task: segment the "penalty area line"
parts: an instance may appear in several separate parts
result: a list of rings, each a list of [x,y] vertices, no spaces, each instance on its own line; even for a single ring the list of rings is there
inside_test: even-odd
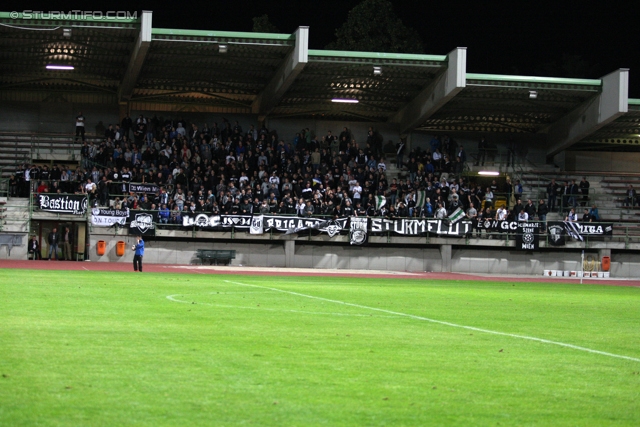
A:
[[[373,307],[315,296],[311,295],[264,286],[225,280],[225,282],[241,286],[266,289],[277,292],[313,299],[354,307],[376,311],[397,316],[405,317],[437,324],[484,333],[521,339],[548,344],[554,345],[595,354],[637,362],[640,362],[640,358],[638,358],[601,351],[571,344],[534,337],[497,331],[453,323],[425,317]]]

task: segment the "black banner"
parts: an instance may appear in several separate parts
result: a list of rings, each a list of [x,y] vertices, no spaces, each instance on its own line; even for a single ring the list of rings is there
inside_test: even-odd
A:
[[[277,217],[265,217],[264,226],[264,231],[269,231],[272,229],[279,231],[283,231],[287,234],[297,234],[305,232],[315,231],[327,233],[331,237],[347,231],[348,218],[339,218],[335,220],[323,218]]]
[[[585,236],[612,236],[613,232],[613,223],[590,223],[568,222],[561,222],[549,222],[547,227],[549,240],[550,245],[557,246],[561,246],[565,244],[566,236],[582,241]]]
[[[210,215],[203,213],[196,215],[183,215],[183,226],[188,227],[194,226],[213,231],[220,231],[232,227],[248,231],[252,234],[261,234],[273,230],[290,234],[313,230],[327,233],[332,237],[344,230],[346,233],[346,226],[349,218],[342,218],[335,221],[323,218],[304,218],[292,216],[250,215]]]
[[[517,221],[498,220],[492,219],[487,219],[483,220],[479,220],[477,223],[477,229],[483,229],[490,233],[495,232],[517,232],[519,222]],[[529,223],[532,224],[533,222]]]
[[[210,215],[203,213],[196,215],[183,215],[183,227],[190,227],[194,226],[213,231],[232,227],[249,230],[251,234],[260,234],[273,230],[290,234],[313,230],[327,233],[331,238],[339,233],[349,233],[355,240],[365,242],[367,237],[356,232],[366,224],[367,233],[385,233],[390,232],[405,236],[423,236],[430,234],[441,236],[447,236],[462,237],[472,232],[472,222],[467,220],[452,223],[445,219],[414,219],[406,218],[396,219],[351,217],[357,221],[353,229],[349,227],[349,218],[341,218],[334,220],[313,217],[305,218],[290,216],[252,215]]]
[[[72,194],[68,195],[60,194],[39,194],[38,197],[39,208],[40,210],[64,214],[83,215],[87,212],[88,200],[86,195],[76,195]]]
[[[517,222],[516,239],[516,249],[521,250],[533,251],[539,249],[539,232],[541,223],[537,222],[528,222],[523,221]]]
[[[158,185],[151,183],[129,183],[129,192],[138,193],[149,193],[154,194],[159,192],[160,188]]]
[[[350,220],[349,237],[351,245],[362,245],[367,243],[368,237],[368,223],[369,219],[365,217],[362,218],[358,217],[351,217]]]
[[[445,219],[421,219],[401,218],[397,219],[371,218],[370,223],[370,227],[371,233],[384,233],[391,232],[405,236],[423,236],[429,234],[444,236],[462,237],[472,233],[472,221],[464,220],[453,223]]]
[[[204,213],[199,214],[194,216],[189,214],[185,214],[183,210],[183,226],[188,227],[194,226],[205,229],[216,230],[221,230],[225,228],[235,227],[241,229],[250,229],[252,221],[252,215],[211,215]]]
[[[566,230],[562,222],[550,222],[547,224],[548,240],[549,244],[553,246],[564,246],[566,239]]]
[[[155,236],[156,227],[155,226],[158,220],[158,215],[157,211],[134,211],[129,217],[129,235]]]

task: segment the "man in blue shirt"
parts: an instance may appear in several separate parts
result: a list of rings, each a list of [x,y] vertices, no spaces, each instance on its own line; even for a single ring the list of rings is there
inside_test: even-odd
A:
[[[142,260],[144,253],[144,242],[141,236],[136,237],[137,242],[132,248],[135,252],[133,261],[133,265],[134,271],[142,272]]]

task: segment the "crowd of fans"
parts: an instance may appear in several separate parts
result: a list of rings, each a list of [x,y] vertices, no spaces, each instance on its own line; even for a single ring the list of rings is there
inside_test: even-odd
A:
[[[450,211],[459,205],[459,198],[455,194],[465,180],[456,179],[462,171],[464,150],[447,137],[432,142],[430,151],[412,150],[405,154],[403,141],[383,147],[383,137],[371,127],[364,141],[359,142],[346,126],[337,136],[330,131],[320,137],[313,136],[308,128],[302,130],[289,141],[280,138],[276,130],[251,126],[245,131],[237,121],[233,124],[223,118],[221,125],[187,125],[185,120],[160,120],[141,116],[133,120],[127,115],[119,125],[109,125],[101,143],[83,141],[81,150],[82,162],[80,167],[21,165],[9,182],[11,195],[25,197],[32,193],[88,193],[93,205],[120,208],[159,210],[161,221],[179,223],[183,212],[227,213],[231,214],[260,213],[294,214],[304,216],[327,215],[337,217],[355,215],[404,216],[434,216],[440,206]],[[386,179],[387,166],[383,149],[398,159],[398,165],[406,170],[407,179]],[[161,189],[155,194],[128,193],[128,182],[153,183]],[[429,198],[420,206],[416,206],[417,190],[425,190]],[[384,196],[387,202],[383,207],[376,203],[377,196]]]
[[[324,136],[313,135],[307,127],[286,141],[273,129],[250,127],[244,130],[239,123],[222,119],[221,124],[199,126],[182,120],[163,120],[141,116],[134,120],[127,115],[119,125],[109,125],[100,143],[83,141],[81,151],[82,163],[79,167],[21,165],[10,181],[10,195],[26,197],[33,193],[87,193],[92,206],[152,210],[158,210],[161,223],[181,224],[184,213],[239,214],[259,213],[343,217],[352,216],[419,217],[446,218],[460,207],[471,220],[487,218],[522,220],[545,219],[548,209],[542,200],[536,207],[529,201],[524,203],[520,181],[498,185],[496,181],[485,187],[467,182],[462,175],[467,156],[463,147],[447,136],[432,138],[426,151],[415,147],[406,153],[404,141],[383,143],[383,136],[371,127],[366,135],[354,135],[346,126],[335,136],[329,129]],[[128,192],[128,182],[155,184],[160,189],[154,195]],[[403,169],[403,177],[388,179],[385,154],[396,158],[396,166]],[[503,208],[494,210],[496,199],[504,199]]]

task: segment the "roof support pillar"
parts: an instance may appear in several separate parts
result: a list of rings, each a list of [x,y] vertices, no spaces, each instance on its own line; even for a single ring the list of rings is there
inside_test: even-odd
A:
[[[448,63],[447,69],[441,74],[428,86],[424,89],[411,101],[394,116],[391,121],[400,124],[400,132],[405,133],[420,125],[443,106],[466,86],[466,72],[467,52],[465,47],[458,47],[452,51],[447,55]]]
[[[308,47],[309,27],[298,27],[295,33],[295,46],[292,52],[287,55],[282,64],[266,87],[258,96],[252,105],[252,113],[258,114],[260,122],[273,110],[308,62]]]
[[[142,11],[140,34],[139,34],[131,55],[127,69],[118,91],[118,97],[119,101],[129,101],[131,97],[142,68],[147,53],[151,43],[152,27],[152,11]]]
[[[549,148],[546,156],[551,157],[568,148],[622,115],[628,111],[628,91],[629,69],[620,69],[602,77],[602,90],[600,94],[584,103],[553,124],[548,129]]]

